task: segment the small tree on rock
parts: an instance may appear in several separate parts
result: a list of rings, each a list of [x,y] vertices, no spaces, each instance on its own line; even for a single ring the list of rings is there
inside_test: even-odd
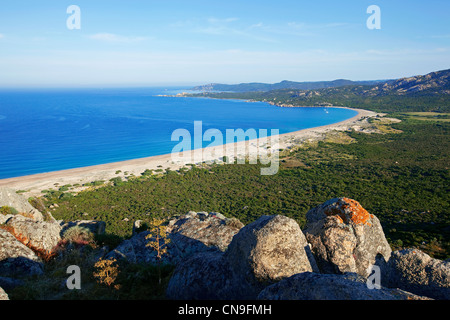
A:
[[[149,223],[148,228],[149,233],[145,238],[151,240],[145,245],[151,248],[156,251],[156,256],[158,260],[158,266],[159,284],[161,284],[161,270],[160,266],[163,255],[167,254],[167,247],[171,240],[168,237],[167,227],[163,225],[164,221],[163,219],[154,219]]]

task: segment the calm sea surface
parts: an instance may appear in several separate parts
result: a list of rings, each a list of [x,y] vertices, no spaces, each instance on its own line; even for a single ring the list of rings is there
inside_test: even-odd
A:
[[[189,130],[193,137],[194,121],[202,121],[204,131],[211,128],[219,129],[225,137],[226,129],[269,129],[279,129],[280,134],[339,122],[357,115],[355,111],[337,108],[280,108],[264,103],[250,103],[238,100],[220,100],[199,98],[162,97],[158,94],[172,94],[186,90],[179,88],[146,88],[139,89],[30,90],[0,90],[0,179],[139,158],[170,153],[178,141],[171,141],[172,131],[180,128]]]

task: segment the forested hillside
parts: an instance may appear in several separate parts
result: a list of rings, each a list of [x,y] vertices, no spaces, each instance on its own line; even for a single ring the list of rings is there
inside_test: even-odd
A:
[[[245,99],[268,102],[280,106],[306,106],[329,105],[359,108],[381,112],[425,112],[450,112],[450,69],[434,72],[423,75],[383,82],[371,85],[350,85],[319,89],[308,90],[286,89],[273,90],[265,92],[206,92],[190,96],[204,96],[214,98],[226,98]]]

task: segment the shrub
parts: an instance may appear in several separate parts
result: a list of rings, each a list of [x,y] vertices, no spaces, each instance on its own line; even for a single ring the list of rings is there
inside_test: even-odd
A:
[[[115,177],[109,180],[114,184],[112,185],[117,186],[123,184],[123,181],[121,177]]]
[[[143,176],[151,176],[153,174],[153,170],[147,169],[145,171],[140,174]]]
[[[121,285],[115,284],[115,283],[120,271],[115,259],[110,260],[108,259],[100,259],[94,266],[96,270],[93,275],[97,280],[98,283],[107,285],[108,287],[112,287],[115,289],[119,289]]]
[[[35,208],[39,211],[43,213],[46,211],[46,208],[41,198],[38,198],[32,197],[28,199],[28,202]]]
[[[0,213],[6,215],[10,214],[14,215],[19,213],[18,212],[15,208],[8,206],[4,206],[0,207]]]
[[[79,245],[85,245],[94,243],[94,235],[88,228],[79,226],[75,226],[68,229],[64,232],[63,239],[72,243]]]
[[[62,193],[59,198],[60,200],[65,201],[70,199],[74,197],[75,196],[71,193]]]
[[[226,220],[226,225],[239,229],[243,227],[244,225],[241,221],[234,217],[233,217]]]

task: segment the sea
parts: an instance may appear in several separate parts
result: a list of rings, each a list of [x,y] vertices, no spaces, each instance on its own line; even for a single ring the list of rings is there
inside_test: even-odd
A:
[[[336,123],[350,118],[358,114],[353,110],[338,108],[308,107],[304,108],[282,108],[262,102],[249,102],[242,100],[231,100],[169,96],[182,92],[189,92],[187,88],[173,87],[151,87],[153,88],[63,89],[0,89],[0,179],[15,177],[127,160],[171,153],[173,149],[180,141],[172,141],[172,133],[177,129],[189,130],[194,140],[194,121],[201,121],[203,131],[210,129],[219,129],[225,137],[226,129],[267,129],[269,136],[272,129],[278,129],[280,134]],[[212,142],[205,142],[205,146]]]

